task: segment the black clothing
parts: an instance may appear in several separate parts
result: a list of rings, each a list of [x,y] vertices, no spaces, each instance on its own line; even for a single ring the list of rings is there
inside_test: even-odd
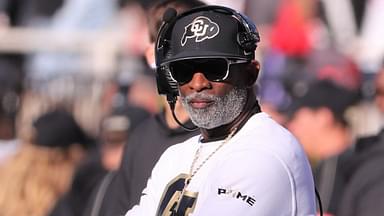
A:
[[[36,130],[35,143],[40,146],[56,148],[54,147],[67,148],[74,144],[79,144],[85,148],[89,148],[95,142],[86,133],[76,121],[73,115],[69,112],[61,108],[58,108],[51,111],[44,113],[36,119],[33,123],[34,129]]]
[[[384,137],[382,131],[380,142],[380,136],[362,137],[357,140],[354,147],[346,151],[339,155],[332,157],[320,162],[318,166],[314,170],[315,183],[320,195],[323,209],[324,212],[334,215],[368,215],[365,202],[370,203],[362,196],[377,196],[366,190],[366,186],[370,185],[379,191],[379,187],[384,193],[384,178],[381,180],[377,172],[384,173],[384,168],[379,168],[376,172],[374,166],[380,166],[380,162],[384,162]],[[376,197],[371,198],[375,200],[380,200]],[[370,211],[376,208],[369,207]],[[362,208],[359,210],[351,207]],[[371,184],[377,180],[377,184]],[[377,213],[375,215],[381,215]]]
[[[58,200],[49,216],[80,216],[87,212],[86,204],[92,202],[95,195],[100,196],[101,192],[97,192],[100,185],[109,185],[109,180],[114,176],[114,172],[110,172],[102,165],[102,145],[114,145],[110,143],[109,144],[103,139],[101,143],[92,145],[87,156],[80,166],[76,168],[71,187],[67,193]],[[127,104],[123,105],[125,106],[117,107],[102,121],[102,132],[114,131],[127,132],[128,138],[133,130],[144,120],[149,118],[150,114],[145,110],[141,108]],[[48,126],[41,127],[44,131],[52,133],[52,116],[51,115],[44,119],[39,125],[45,122],[49,122]],[[64,135],[78,134],[76,130],[69,134],[67,130],[68,120],[64,121],[66,127],[61,127],[55,126],[53,128],[66,129]],[[129,124],[121,126],[118,122],[112,120],[117,117],[121,121],[123,116],[128,123]],[[63,136],[52,136],[52,139],[56,139]],[[57,125],[57,120],[61,120],[61,112],[60,119],[54,118]],[[45,138],[42,140],[51,141],[51,139]]]
[[[320,196],[322,205],[323,212],[335,215],[336,211],[342,195],[345,183],[344,168],[352,152],[348,151],[340,155],[335,156],[320,162],[318,166],[314,168],[313,172],[315,180],[315,184]]]
[[[83,215],[85,205],[93,192],[97,187],[101,181],[108,172],[107,170],[103,168],[101,161],[100,152],[96,149],[92,149],[86,159],[76,170],[70,190],[59,199],[52,210],[49,215],[52,216],[79,216]]]
[[[379,136],[369,138],[368,141],[361,144],[357,144],[355,153],[350,159],[347,164],[348,165],[345,169],[345,173],[346,183],[341,201],[336,215],[341,216],[370,216],[383,215],[384,209],[384,161],[384,129],[377,135]]]
[[[154,166],[164,151],[170,146],[181,142],[195,135],[199,134],[199,131],[190,132],[186,131],[181,128],[175,129],[170,129],[165,122],[164,113],[161,113],[152,118],[147,119],[139,125],[131,134],[125,147],[121,167],[111,181],[107,190],[99,211],[99,216],[109,216],[124,215],[130,208],[139,203],[142,191],[145,187],[148,179]],[[94,207],[88,207],[86,216],[90,215],[89,209]],[[187,125],[192,123],[188,122]]]

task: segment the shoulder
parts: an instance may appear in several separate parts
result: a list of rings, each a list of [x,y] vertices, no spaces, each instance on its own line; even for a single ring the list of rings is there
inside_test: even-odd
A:
[[[357,151],[348,158],[345,171],[346,185],[343,194],[338,212],[341,215],[357,215],[357,212],[363,212],[369,215],[377,215],[384,207],[381,203],[383,202],[384,186],[384,167],[377,164],[384,164],[384,144],[381,133],[379,136],[369,140],[369,142],[364,142],[364,144],[355,149]],[[355,208],[350,208],[351,205]],[[367,139],[363,140],[367,141]]]
[[[282,177],[290,181],[294,181],[299,178],[311,179],[312,175],[309,162],[301,146],[293,135],[287,130],[269,118],[269,116],[263,113],[259,113],[252,117],[249,121],[232,139],[229,144],[225,149],[221,167],[225,167],[229,171],[235,173],[240,176],[251,176],[268,181],[270,177],[276,180]],[[268,175],[260,176],[260,173],[267,173]]]
[[[373,157],[373,158],[363,162],[348,180],[345,188],[343,194],[341,201],[339,205],[338,213],[341,215],[379,215],[384,210],[384,206],[382,204],[384,200],[384,180],[384,168],[378,164],[384,163],[384,156],[380,157]]]
[[[241,130],[242,131],[243,131],[244,136],[253,136],[251,137],[257,136],[261,138],[267,138],[269,142],[272,141],[283,141],[287,139],[287,138],[290,140],[295,139],[293,135],[285,128],[272,119],[270,116],[265,113],[261,112],[252,116]]]
[[[195,149],[196,149],[197,146],[199,141],[200,135],[196,135],[196,136],[191,137],[182,142],[168,147],[164,153],[165,156],[170,157],[172,156],[179,157],[186,153],[189,153]]]
[[[190,162],[198,146],[198,142],[197,141],[199,137],[197,136],[189,139],[181,143],[173,145],[167,148],[161,155],[154,168],[153,172],[159,173],[159,176],[167,176],[167,181],[174,177],[174,175],[184,170],[185,167],[189,166]]]
[[[283,163],[292,164],[304,163],[308,163],[306,155],[302,147],[296,138],[285,128],[277,123],[266,114],[264,113],[259,113],[252,117],[239,134],[239,141],[245,148],[255,152],[255,154],[266,154],[272,156],[271,158],[280,160]]]
[[[262,182],[266,185],[274,183],[287,186],[289,188],[301,188],[305,190],[313,190],[313,178],[309,162],[300,144],[294,136],[287,130],[268,117],[266,114],[262,113],[254,116],[234,138],[231,147],[227,149],[225,158],[221,167],[225,167],[226,171],[235,174],[232,176],[243,176],[248,177],[252,182],[256,178],[258,182]]]

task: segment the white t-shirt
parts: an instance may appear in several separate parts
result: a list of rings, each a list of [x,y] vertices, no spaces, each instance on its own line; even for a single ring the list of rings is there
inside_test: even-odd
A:
[[[315,196],[313,179],[309,163],[301,146],[289,132],[274,121],[265,113],[258,113],[251,117],[243,127],[199,169],[188,185],[186,192],[181,200],[177,215],[202,216],[210,215],[231,216],[238,215],[245,216],[250,215],[274,216],[289,215],[293,216],[300,215],[315,215]],[[172,146],[165,151],[153,169],[152,174],[144,191],[139,204],[127,212],[126,216],[134,215],[139,216],[172,215],[170,212],[176,207],[175,202],[181,194],[185,178],[188,174],[196,152],[200,145],[202,145],[201,151],[194,167],[198,167],[223,141],[218,141],[207,143],[200,143],[200,136],[195,136],[180,144]]]

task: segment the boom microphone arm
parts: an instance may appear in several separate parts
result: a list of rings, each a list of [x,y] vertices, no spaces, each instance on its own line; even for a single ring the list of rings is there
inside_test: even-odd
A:
[[[188,127],[179,121],[175,113],[175,107],[176,101],[176,97],[168,97],[168,94],[167,96],[167,100],[171,110],[172,114],[172,115],[174,119],[180,127],[182,127],[184,130],[189,131],[194,131],[198,129],[198,127],[196,126],[192,127]]]

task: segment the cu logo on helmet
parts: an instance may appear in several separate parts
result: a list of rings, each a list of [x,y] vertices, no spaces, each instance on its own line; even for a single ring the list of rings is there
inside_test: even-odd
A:
[[[208,18],[204,16],[200,16],[195,18],[192,22],[185,27],[185,30],[181,40],[181,45],[183,46],[187,43],[188,39],[195,39],[195,42],[201,42],[207,39],[211,39],[218,35],[219,31],[219,25]]]

